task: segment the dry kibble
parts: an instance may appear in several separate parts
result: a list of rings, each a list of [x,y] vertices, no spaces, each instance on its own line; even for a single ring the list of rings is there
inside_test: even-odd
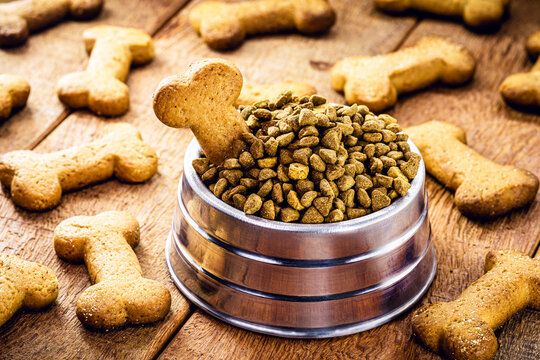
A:
[[[196,172],[200,175],[204,174],[208,169],[210,164],[210,162],[208,158],[199,158],[192,161],[192,165]]]
[[[324,172],[326,169],[326,164],[322,158],[321,159],[320,155],[314,154],[312,154],[309,159],[309,162],[311,166],[315,171]]]
[[[338,209],[333,209],[326,218],[325,220],[329,223],[342,221],[344,219],[344,215],[342,211]]]
[[[331,197],[317,197],[313,202],[314,207],[318,210],[321,215],[326,216],[328,215],[332,207],[333,203],[333,201]]]
[[[344,175],[343,176],[339,178],[336,182],[337,185],[340,191],[346,191],[353,187],[355,185],[355,181],[353,177],[352,176]]]
[[[273,220],[276,218],[276,209],[273,201],[272,200],[268,200],[263,203],[261,210],[261,216],[266,219]]]
[[[288,207],[281,209],[280,214],[281,220],[284,222],[292,222],[297,221],[300,217],[300,213],[296,210],[289,207]]]
[[[267,168],[260,170],[258,178],[259,181],[265,181],[269,179],[273,178],[277,176],[277,174],[274,170]]]
[[[230,205],[266,219],[309,224],[341,221],[361,217],[383,208],[406,194],[418,170],[420,156],[410,151],[408,136],[404,134],[394,118],[386,114],[376,115],[363,105],[346,106],[329,104],[322,96],[314,95],[300,98],[292,96],[292,92],[286,92],[271,100],[262,100],[250,106],[240,107],[241,115],[251,130],[233,143],[233,155],[217,167],[205,158],[193,160],[193,167],[214,194]]]
[[[305,165],[309,165],[309,159],[313,152],[310,148],[300,148],[302,149],[298,149],[293,152],[293,160],[297,162]]]
[[[270,158],[265,158],[257,160],[257,165],[258,163],[259,168],[263,169],[264,168],[273,168],[277,165],[278,159],[277,161],[277,157],[268,157]]]
[[[234,207],[240,210],[243,210],[246,202],[246,198],[244,195],[240,194],[235,194],[232,196],[233,204],[234,202]]]
[[[299,211],[304,209],[304,205],[303,207],[298,196],[297,192],[293,190],[292,190],[288,192],[287,197],[287,203],[294,209],[299,210]]]
[[[214,195],[219,198],[221,197],[223,193],[226,189],[228,185],[228,181],[224,178],[220,178],[216,183],[213,190]]]
[[[253,214],[259,211],[261,208],[263,202],[261,197],[259,195],[255,194],[250,194],[246,200],[244,207],[244,212],[249,215]]]
[[[302,196],[300,200],[301,205],[307,208],[311,206],[313,202],[313,201],[318,195],[319,194],[315,191],[306,191]]]
[[[273,184],[272,180],[268,180],[258,189],[260,190],[256,193],[260,196],[264,198],[269,195],[273,188]]]
[[[372,207],[373,211],[376,211],[386,207],[391,204],[391,199],[379,189],[374,189],[372,192]]]
[[[405,180],[399,177],[400,178],[395,178],[393,181],[393,186],[396,192],[401,196],[405,196],[407,192],[411,186],[408,181]]]
[[[290,178],[294,180],[306,179],[308,177],[309,171],[309,167],[303,164],[297,163],[293,163],[289,166],[289,170],[288,174],[289,178]]]

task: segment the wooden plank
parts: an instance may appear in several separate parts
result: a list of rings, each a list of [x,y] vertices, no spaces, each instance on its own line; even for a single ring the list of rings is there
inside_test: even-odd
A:
[[[25,108],[0,125],[0,152],[17,149],[32,148],[68,115],[69,111],[60,103],[55,93],[56,83],[61,76],[84,68],[88,57],[85,51],[82,36],[84,29],[99,24],[106,24],[138,27],[152,34],[160,28],[188,0],[152,0],[146,1],[108,0],[99,18],[86,22],[68,21],[31,36],[26,44],[20,47],[9,49],[0,49],[0,71],[14,73],[22,76],[30,82],[32,88],[28,102]]]
[[[388,50],[396,46],[402,36],[415,22],[410,18],[392,22],[385,15],[371,14],[370,1],[365,0],[360,7],[348,12],[344,3],[337,3],[338,11],[343,20],[326,38],[315,39],[294,35],[289,37],[282,35],[250,40],[236,53],[220,54],[209,50],[188,26],[185,10],[160,32],[156,41],[157,57],[153,63],[132,73],[128,81],[132,102],[132,110],[120,119],[101,119],[85,112],[76,112],[63,121],[35,150],[42,152],[53,151],[91,140],[108,122],[125,120],[138,126],[147,142],[156,148],[160,161],[159,171],[148,183],[140,185],[126,185],[113,180],[81,191],[65,195],[62,204],[55,210],[42,214],[30,213],[15,207],[5,194],[0,201],[0,240],[4,250],[51,266],[57,273],[61,286],[59,299],[50,311],[37,313],[18,313],[0,333],[3,354],[10,358],[34,358],[54,351],[59,357],[104,358],[150,358],[183,322],[188,312],[188,304],[171,283],[164,259],[164,245],[172,217],[177,183],[182,171],[182,161],[185,148],[192,137],[189,131],[169,129],[158,122],[151,110],[152,92],[163,77],[182,71],[194,60],[206,56],[224,56],[238,64],[249,81],[265,83],[289,79],[311,81],[322,84],[322,92],[332,96],[333,101],[342,101],[341,96],[331,91],[327,72],[319,70],[325,64],[315,63],[321,59],[334,62],[343,53],[350,55],[360,52],[375,53],[379,47]],[[146,276],[168,283],[173,295],[173,307],[165,322],[145,327],[132,327],[105,334],[89,331],[83,328],[75,317],[74,309],[79,293],[90,284],[84,266],[74,266],[63,262],[57,258],[50,244],[54,228],[62,219],[79,214],[94,214],[111,209],[127,210],[136,216],[142,225],[142,242],[136,251]],[[358,31],[371,35],[378,43],[350,41]],[[349,35],[345,38],[338,36],[337,30]],[[298,75],[297,68],[306,69]],[[314,66],[309,66],[309,60],[315,61]]]
[[[411,45],[421,36],[438,35],[450,38],[467,46],[478,60],[478,70],[473,81],[464,87],[452,89],[437,87],[408,96],[402,96],[397,106],[391,111],[403,125],[409,126],[433,119],[447,120],[462,126],[467,132],[470,146],[493,160],[526,168],[540,176],[540,129],[537,116],[519,112],[505,105],[498,94],[498,86],[507,75],[528,69],[531,65],[527,58],[523,47],[526,36],[538,28],[537,20],[540,15],[540,3],[522,0],[512,2],[511,16],[497,33],[486,35],[473,34],[457,23],[423,20],[407,39],[403,46]],[[436,359],[440,357],[426,350],[415,342],[410,327],[410,313],[374,330],[346,337],[324,340],[289,340],[249,333],[216,320],[197,310],[185,324],[161,355],[160,359],[209,358],[221,359],[230,358],[247,359],[253,357],[265,359],[281,358],[302,359],[308,358],[371,359]],[[538,198],[530,207],[493,221],[473,221],[462,216],[453,205],[453,195],[431,177],[427,181],[430,200],[429,215],[433,230],[433,238],[439,262],[435,281],[422,303],[452,300],[473,281],[482,275],[485,255],[492,248],[512,248],[532,255],[540,240],[540,206]],[[538,312],[526,310],[509,322],[500,332],[501,346],[498,359],[533,359],[538,353],[533,342],[538,340]],[[359,34],[356,39],[372,42],[369,36]],[[332,61],[344,55],[326,51],[333,54]]]

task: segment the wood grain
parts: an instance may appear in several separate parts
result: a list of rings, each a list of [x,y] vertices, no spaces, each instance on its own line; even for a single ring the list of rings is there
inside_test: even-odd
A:
[[[84,69],[88,57],[85,51],[81,33],[87,28],[99,24],[106,24],[137,27],[153,34],[189,0],[148,0],[142,1],[110,0],[105,2],[104,11],[95,19],[87,22],[67,21],[36,34],[31,35],[28,41],[22,46],[9,49],[0,49],[0,68],[2,72],[14,73],[24,77],[31,84],[31,93],[26,107],[6,121],[0,123],[0,153],[10,150],[32,148],[68,115],[69,111],[59,101],[55,92],[56,83],[61,76],[74,71]]]
[[[540,120],[537,115],[520,112],[505,105],[496,89],[508,74],[528,69],[531,65],[524,52],[524,42],[527,35],[537,29],[540,7],[538,1],[512,1],[511,16],[496,34],[480,34],[470,32],[458,23],[424,20],[406,37],[403,46],[409,46],[422,36],[435,35],[447,37],[468,47],[478,60],[478,68],[473,81],[465,86],[457,88],[436,87],[407,96],[401,96],[396,107],[390,111],[405,127],[433,119],[449,121],[462,126],[467,132],[469,145],[485,156],[498,162],[523,167],[540,176]],[[352,336],[323,340],[289,340],[250,333],[218,321],[197,310],[185,324],[161,355],[160,359],[247,359],[255,357],[261,359],[433,359],[440,358],[415,343],[410,327],[410,313],[376,329]],[[540,205],[538,199],[529,207],[493,221],[472,221],[461,215],[453,205],[453,194],[430,177],[427,182],[430,202],[429,213],[439,263],[435,280],[423,303],[453,300],[473,281],[482,275],[485,255],[489,249],[510,248],[533,254],[540,240]],[[500,332],[501,344],[498,359],[532,359],[537,357],[540,312],[526,309],[505,325]],[[371,42],[368,34],[360,34],[354,38]],[[332,61],[346,54],[331,53]],[[319,88],[326,91],[326,84],[313,83]],[[375,52],[385,52],[384,47]]]

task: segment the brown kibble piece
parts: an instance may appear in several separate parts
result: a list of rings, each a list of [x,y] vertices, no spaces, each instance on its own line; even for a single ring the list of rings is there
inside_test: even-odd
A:
[[[336,182],[337,185],[340,191],[346,191],[351,188],[355,185],[355,181],[353,177],[352,176],[344,175],[343,176],[339,178]]]
[[[249,215],[251,215],[259,211],[261,207],[263,202],[261,197],[259,195],[255,194],[250,194],[247,199],[244,206],[244,212]]]
[[[473,283],[459,295],[456,300],[449,302],[438,302],[423,306],[414,312],[412,318],[412,327],[417,339],[429,349],[435,352],[443,354],[449,358],[458,360],[471,358],[474,353],[474,359],[485,360],[491,359],[496,355],[498,344],[494,330],[498,329],[513,315],[528,306],[536,310],[540,309],[540,293],[537,288],[540,281],[540,261],[513,250],[488,251],[484,270],[485,274]]]
[[[272,200],[277,204],[279,204],[283,202],[284,201],[284,197],[282,188],[281,184],[277,183],[275,184],[274,185],[272,191]]]
[[[244,195],[240,194],[237,193],[237,194],[232,195],[232,199],[234,204],[234,207],[238,209],[239,210],[243,211],[245,205],[246,199],[246,198]]]
[[[341,133],[335,129],[331,129],[324,135],[321,141],[322,145],[326,147],[327,148],[334,150],[338,150],[340,144],[341,138]]]
[[[157,117],[165,124],[174,127],[190,127],[197,139],[203,150],[212,163],[219,164],[225,159],[232,156],[232,145],[234,140],[243,138],[243,134],[250,132],[245,122],[233,105],[240,92],[242,84],[242,77],[236,66],[229,62],[221,59],[205,59],[192,64],[185,73],[169,77],[161,82],[154,96],[154,111]]]
[[[94,285],[86,289],[80,296],[77,302],[76,315],[84,325],[105,330],[129,324],[144,324],[162,320],[170,310],[171,296],[167,287],[156,281],[143,277],[139,262],[133,250],[139,243],[139,225],[136,219],[126,212],[110,211],[94,216],[76,216],[63,221],[56,228],[54,234],[54,247],[58,256],[67,261],[77,263],[85,261],[91,281]]]
[[[253,157],[250,152],[245,151],[240,154],[239,159],[240,164],[246,169],[253,168],[251,167],[255,166],[255,161]]]
[[[405,196],[411,186],[408,181],[401,179],[403,178],[395,178],[393,181],[393,187],[400,196]]]
[[[359,188],[356,192],[358,202],[362,207],[366,208],[370,208],[371,206],[371,199],[365,189]]]
[[[304,207],[301,203],[297,193],[293,190],[292,190],[288,192],[287,197],[287,202],[292,208],[297,210],[300,211],[304,209]]]
[[[374,189],[372,192],[372,207],[373,211],[377,211],[390,205],[391,201],[391,200],[386,194],[382,192],[378,189]]]
[[[270,158],[265,158],[257,160],[257,161],[259,168],[263,169],[264,168],[272,168],[276,166],[278,161],[277,158],[278,157],[268,157]]]
[[[130,183],[140,183],[148,180],[156,173],[158,160],[155,152],[150,146],[143,142],[139,131],[129,123],[116,123],[107,125],[101,138],[85,145],[47,154],[41,154],[28,150],[13,151],[5,154],[0,158],[0,182],[11,190],[12,200],[18,205],[26,209],[36,211],[48,210],[60,204],[62,192],[75,190],[107,179],[114,175],[119,180]]]
[[[313,202],[313,204],[318,211],[319,211],[321,215],[326,216],[328,215],[332,207],[333,201],[331,197],[317,197]]]
[[[37,1],[21,1],[3,4],[0,4],[0,47],[9,47],[21,45],[25,43],[30,33],[33,33],[55,24],[67,18],[72,18],[78,20],[88,20],[97,16],[101,11],[104,1],[102,0],[57,0]]]
[[[277,174],[274,170],[267,168],[260,170],[258,178],[259,181],[265,181],[269,179],[273,178],[277,176]]]
[[[195,159],[192,161],[192,165],[197,174],[201,175],[207,171],[209,167],[210,163],[208,159],[206,158],[197,158],[199,159]]]
[[[289,207],[288,207],[281,209],[280,214],[281,220],[284,222],[292,222],[297,221],[300,217],[300,213],[296,210]]]
[[[292,163],[289,167],[288,175],[290,179],[296,180],[305,179],[308,177],[309,173],[309,167],[305,165],[298,163]]]
[[[315,191],[306,191],[302,196],[300,200],[301,205],[306,208],[310,207],[312,205],[313,201],[318,195],[319,194]]]
[[[375,187],[376,186],[378,186],[387,188],[391,188],[393,184],[393,179],[392,177],[383,175],[379,173],[377,173],[374,178]]]
[[[258,192],[256,193],[263,198],[267,197],[269,195],[273,188],[273,183],[271,179],[269,179],[260,187]]]
[[[366,176],[362,175],[357,175],[355,178],[356,186],[355,184],[356,188],[366,189],[365,190],[369,189],[373,187],[373,183],[371,179]]]
[[[234,158],[228,158],[230,159],[226,159],[222,164],[222,168],[230,170],[235,169],[239,169],[242,167],[238,159]]]
[[[325,221],[329,223],[336,222],[338,222],[344,220],[344,214],[341,210],[337,209],[333,209],[326,218]]]
[[[326,169],[326,164],[320,156],[316,154],[312,154],[309,159],[309,162],[311,166],[315,171],[324,172]]]
[[[276,218],[276,209],[273,201],[272,200],[268,200],[263,203],[261,211],[261,216],[266,219],[273,220]]]
[[[471,78],[475,68],[475,60],[469,52],[461,46],[443,38],[437,37],[424,37],[413,46],[388,54],[371,57],[367,56],[348,57],[342,60],[333,67],[331,73],[332,85],[335,90],[344,91],[347,102],[367,105],[373,111],[380,111],[395,104],[398,93],[408,92],[420,89],[438,81],[451,85],[462,84]]]
[[[322,223],[324,222],[324,218],[314,206],[310,206],[305,212],[301,220],[302,223],[309,224],[317,224]]]
[[[208,1],[197,5],[189,12],[189,21],[192,28],[199,33],[206,44],[210,47],[217,50],[228,50],[238,47],[244,40],[246,36],[295,30],[306,35],[323,33],[332,27],[335,21],[335,14],[329,3],[325,0],[311,0],[299,2],[292,0],[275,0],[271,1],[259,0],[257,1],[247,1],[236,3],[227,3],[223,1]]]
[[[216,197],[221,198],[221,197],[223,193],[227,188],[228,184],[228,181],[224,178],[219,178],[214,187],[213,192]]]
[[[43,265],[30,261],[24,260],[18,257],[5,254],[0,254],[0,282],[1,286],[0,297],[0,327],[8,321],[19,309],[23,308],[35,311],[40,310],[48,306],[54,302],[58,295],[58,280],[52,269]]]
[[[329,164],[327,167],[326,174],[327,179],[331,181],[335,180],[339,178],[344,175],[345,170],[342,166]]]
[[[125,82],[131,65],[141,65],[150,62],[154,57],[155,52],[153,41],[150,35],[143,31],[133,28],[104,25],[98,25],[84,31],[83,36],[86,49],[90,56],[86,71],[71,73],[62,77],[57,84],[56,91],[61,102],[72,108],[87,108],[98,115],[117,116],[124,114],[129,108],[129,91]]]
[[[309,165],[309,159],[313,152],[310,148],[300,148],[302,149],[298,149],[293,152],[293,160],[304,165]]]
[[[538,190],[539,183],[537,177],[529,171],[506,165],[500,165],[485,158],[467,146],[465,133],[461,128],[446,122],[431,121],[408,129],[407,132],[418,147],[423,156],[427,171],[448,187],[455,192],[454,202],[460,211],[467,215],[475,217],[491,217],[505,214],[516,208],[524,206],[533,201]]]

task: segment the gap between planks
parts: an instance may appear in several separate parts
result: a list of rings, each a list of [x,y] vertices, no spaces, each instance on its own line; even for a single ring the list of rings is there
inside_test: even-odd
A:
[[[35,140],[31,142],[27,148],[29,150],[33,150],[51,134],[68,116],[76,112],[78,110],[72,110],[66,107],[65,107],[61,114],[59,114],[55,120],[45,129],[39,134]],[[169,23],[171,19],[175,17],[191,0],[187,0],[181,5],[167,17],[163,19],[160,25],[155,28],[150,34],[153,38]]]

